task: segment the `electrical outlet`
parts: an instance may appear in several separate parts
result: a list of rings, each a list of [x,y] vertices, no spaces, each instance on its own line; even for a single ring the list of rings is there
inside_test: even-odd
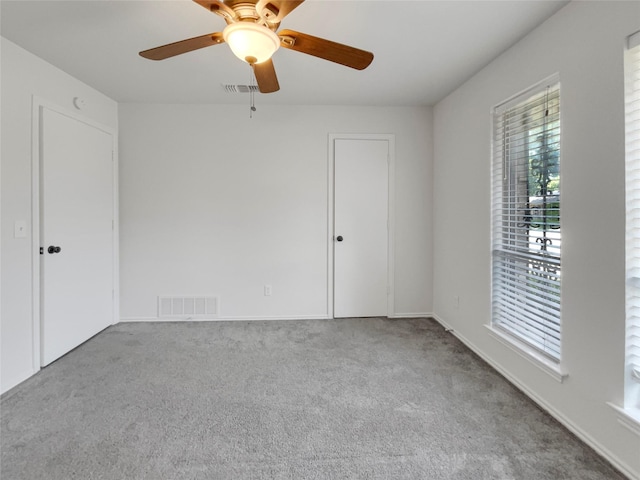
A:
[[[264,285],[264,296],[271,296],[272,294],[272,289],[271,285]]]

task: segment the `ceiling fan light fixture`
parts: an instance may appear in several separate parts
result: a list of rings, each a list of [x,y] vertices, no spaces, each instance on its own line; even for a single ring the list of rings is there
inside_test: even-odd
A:
[[[233,53],[242,60],[250,64],[261,63],[270,59],[280,46],[280,40],[276,33],[264,26],[255,23],[245,22],[239,22],[227,25],[223,31],[223,37],[226,43],[228,43]]]

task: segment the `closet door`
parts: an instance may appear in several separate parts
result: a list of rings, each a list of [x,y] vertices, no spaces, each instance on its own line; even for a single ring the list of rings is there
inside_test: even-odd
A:
[[[334,182],[334,318],[387,316],[388,280],[388,254],[389,144],[388,140],[335,139]]]

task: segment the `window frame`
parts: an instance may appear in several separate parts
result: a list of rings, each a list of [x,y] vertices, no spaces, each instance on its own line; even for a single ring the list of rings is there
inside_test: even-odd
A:
[[[640,187],[638,183],[640,175],[640,31],[628,37],[624,53],[625,93],[625,207],[626,213],[625,226],[625,353],[624,376],[625,380],[624,411],[628,416],[627,421],[634,420],[636,432],[640,435],[640,313],[638,309],[640,305],[640,238],[638,231],[640,224],[637,211],[640,207]]]
[[[558,188],[561,182],[561,88],[559,74],[554,74],[496,106],[492,111],[492,178],[491,221],[492,225],[491,256],[491,322],[488,327],[493,337],[533,361],[545,371],[561,382],[566,375],[559,369],[562,355],[561,334],[561,195],[557,191],[557,248],[553,247],[554,255],[547,248],[550,212],[556,207],[547,207],[546,200],[555,195],[547,190],[549,185],[548,174],[550,165],[557,167]],[[532,249],[532,232],[538,227],[534,225],[530,179],[532,164],[531,159],[535,156],[529,143],[536,128],[545,146],[545,182],[541,182],[540,198],[543,203],[544,225],[537,251]],[[515,133],[507,134],[505,128],[512,124],[506,118],[516,118],[516,122],[522,122]],[[556,101],[557,111],[548,126],[547,121],[550,100]],[[507,145],[518,138],[521,142],[516,149],[521,157],[514,159],[508,157],[516,151]],[[557,133],[555,149],[546,149],[550,136]],[[540,106],[541,98],[545,112],[536,120],[533,111]],[[546,299],[540,301],[540,296],[549,296],[551,309],[543,315],[538,312],[547,310]],[[556,165],[548,163],[548,157],[556,152]],[[505,273],[510,262],[515,262],[511,273]],[[507,167],[514,167],[516,173],[507,173]],[[528,114],[535,119],[522,121]],[[539,118],[544,118],[542,129],[539,124]],[[527,180],[521,179],[526,169]],[[508,300],[505,292],[513,293]],[[524,224],[513,223],[526,219]],[[526,198],[526,205],[522,205],[522,198]],[[512,315],[511,321],[507,320],[507,314]],[[546,321],[547,315],[554,320]],[[552,332],[546,327],[555,327]],[[547,287],[549,292],[541,293]]]

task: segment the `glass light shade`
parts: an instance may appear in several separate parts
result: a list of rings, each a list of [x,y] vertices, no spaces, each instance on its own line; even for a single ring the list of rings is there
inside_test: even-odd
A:
[[[228,25],[223,31],[223,37],[226,43],[228,43],[233,53],[242,60],[250,64],[263,62],[271,58],[280,45],[280,39],[273,31],[262,25],[246,22],[238,22]]]

